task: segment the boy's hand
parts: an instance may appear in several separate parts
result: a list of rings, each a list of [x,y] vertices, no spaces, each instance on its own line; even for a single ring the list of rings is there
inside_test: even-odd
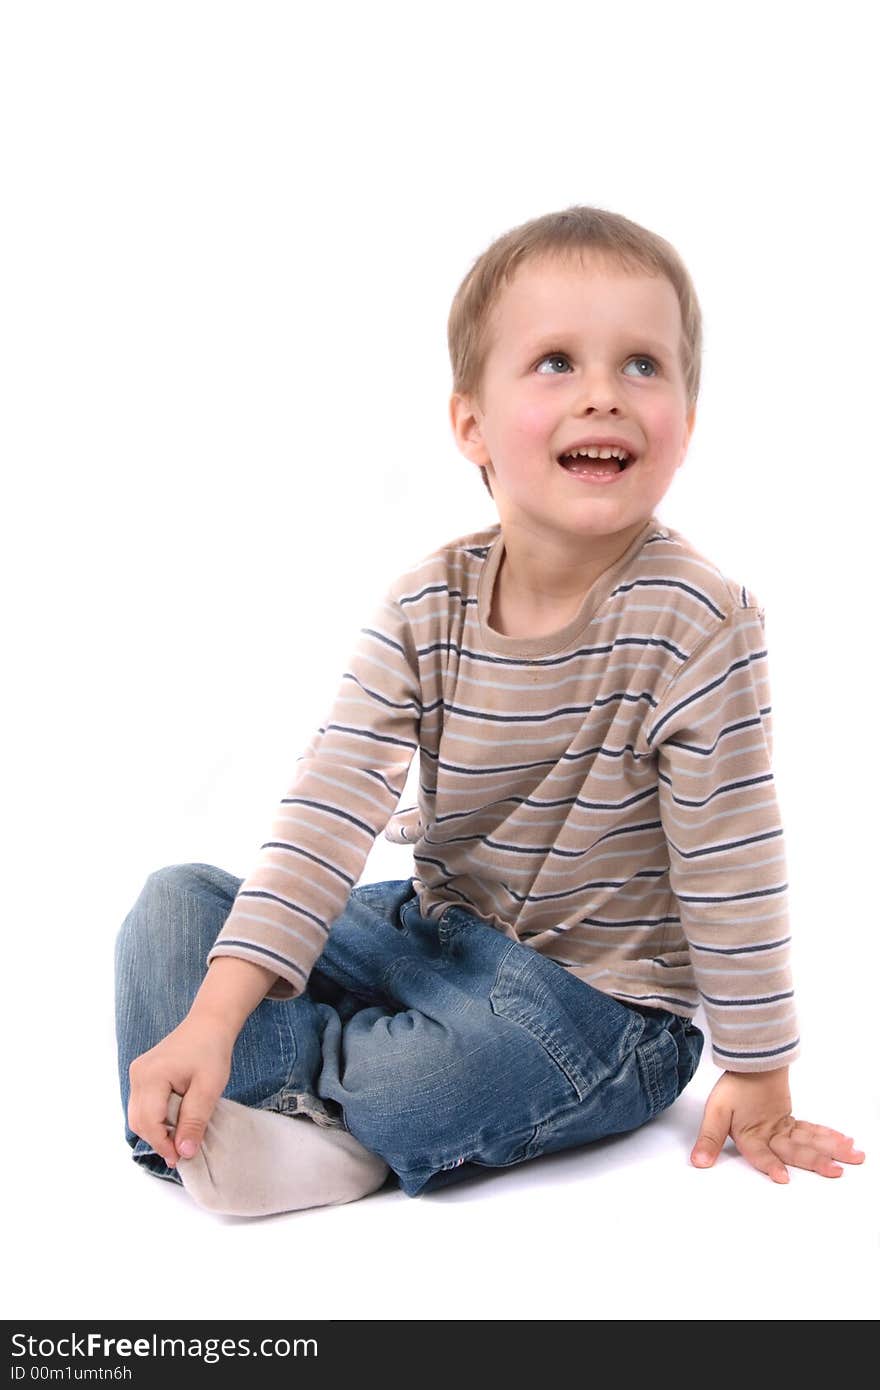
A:
[[[844,1170],[834,1163],[861,1163],[866,1155],[852,1147],[854,1140],[833,1129],[798,1120],[792,1116],[787,1067],[763,1073],[742,1073],[724,1072],[715,1085],[706,1103],[699,1136],[691,1154],[691,1162],[698,1167],[712,1166],[729,1134],[739,1151],[752,1165],[778,1183],[787,1183],[789,1179],[786,1163],[830,1177],[840,1177]]]
[[[229,1079],[234,1038],[209,1022],[187,1017],[181,1024],[150,1050],[134,1059],[129,1068],[131,1090],[128,1108],[129,1127],[159,1154],[170,1168],[176,1166],[179,1156],[190,1157],[196,1152],[215,1106]],[[173,1140],[169,1135],[166,1120],[172,1090],[183,1097]]]

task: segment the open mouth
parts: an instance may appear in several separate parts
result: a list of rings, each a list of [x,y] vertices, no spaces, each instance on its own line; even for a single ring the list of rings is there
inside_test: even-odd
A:
[[[558,457],[557,461],[567,472],[588,478],[602,479],[615,477],[630,467],[636,461],[633,456],[627,455],[617,458],[613,457],[593,459],[587,456],[564,454]]]

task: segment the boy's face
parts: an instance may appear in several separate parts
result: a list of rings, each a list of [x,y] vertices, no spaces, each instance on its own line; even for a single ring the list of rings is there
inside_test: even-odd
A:
[[[688,411],[680,353],[682,326],[677,294],[666,277],[625,273],[592,256],[581,261],[550,259],[525,263],[502,293],[490,322],[491,344],[485,364],[480,402],[454,394],[449,409],[458,448],[475,464],[486,467],[503,527],[524,526],[535,538],[555,542],[637,529],[654,511],[685,456],[695,421],[695,408]],[[566,471],[557,459],[564,450],[595,435],[621,438],[635,459],[610,483],[589,481]]]

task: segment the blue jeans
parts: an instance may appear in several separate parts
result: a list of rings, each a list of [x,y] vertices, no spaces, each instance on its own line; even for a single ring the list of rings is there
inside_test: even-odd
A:
[[[504,1168],[548,1152],[581,1146],[609,1135],[635,1130],[675,1102],[697,1069],[705,1036],[691,1021],[663,1010],[627,1006],[453,904],[436,920],[424,919],[410,878],[355,886],[300,997],[260,1001],[236,1038],[225,1096],[245,1105],[290,1114],[302,1111],[320,1123],[345,1128],[369,1149],[383,1157],[407,1196],[435,1190],[483,1168]],[[160,1178],[180,1182],[179,1175],[128,1127],[129,1064],[183,1021],[205,976],[207,954],[227,917],[242,880],[207,864],[181,864],[152,872],[118,933],[115,946],[116,1018],[119,1073],[126,1137],[135,1161]]]

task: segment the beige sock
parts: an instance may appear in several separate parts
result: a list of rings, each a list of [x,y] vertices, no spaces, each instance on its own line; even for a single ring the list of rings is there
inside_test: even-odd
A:
[[[216,1213],[245,1216],[262,1215],[354,1201],[380,1188],[390,1171],[383,1159],[365,1148],[345,1129],[319,1125],[304,1115],[287,1115],[244,1106],[226,1098],[219,1098],[197,1153],[190,1159],[179,1157],[177,1167],[183,1186],[198,1204]],[[182,1098],[172,1091],[169,1101],[167,1123],[173,1135]]]

